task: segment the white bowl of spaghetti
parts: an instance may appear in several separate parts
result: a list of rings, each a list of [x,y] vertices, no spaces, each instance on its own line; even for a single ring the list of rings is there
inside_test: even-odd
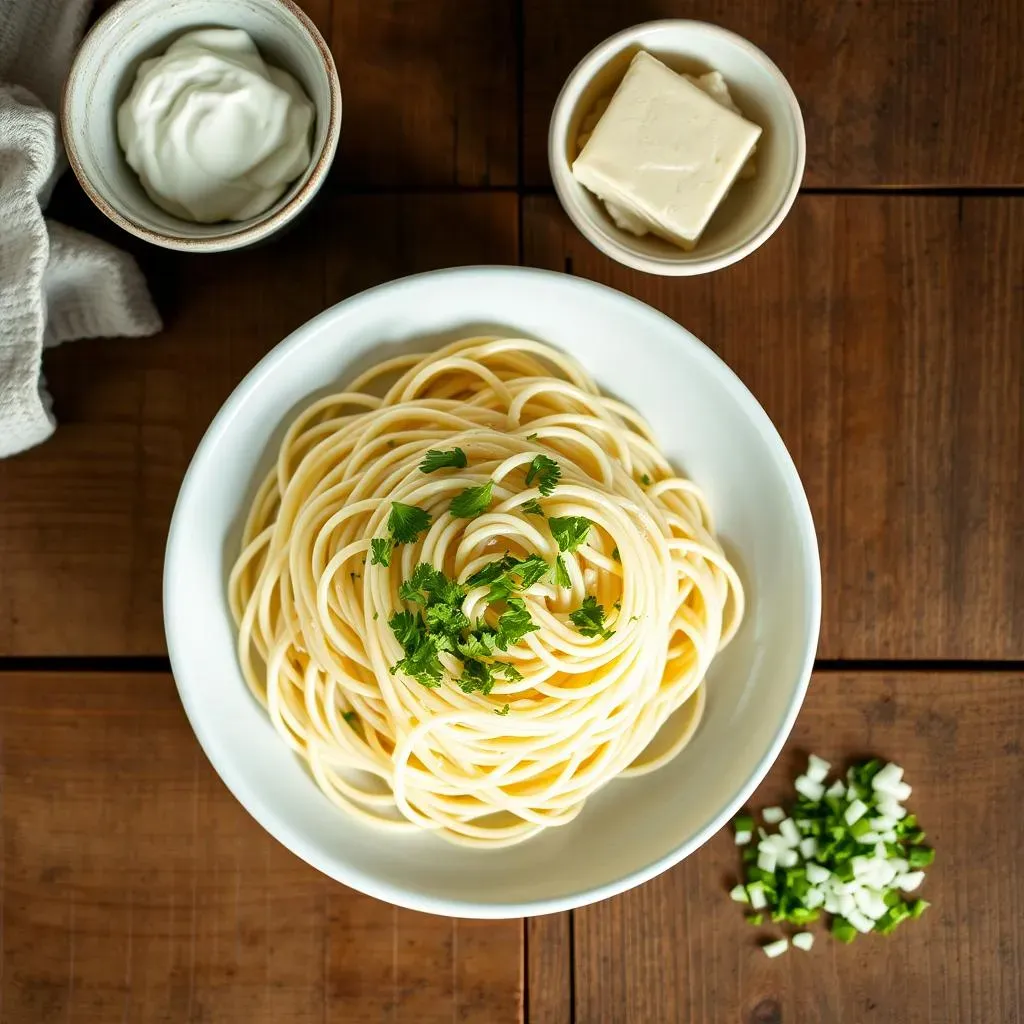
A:
[[[169,536],[164,581],[165,625],[173,670],[188,717],[213,766],[250,813],[288,848],[332,878],[392,903],[434,913],[491,918],[540,914],[583,905],[635,886],[691,853],[733,815],[776,758],[799,709],[813,663],[820,615],[820,575],[813,521],[793,463],[766,414],[725,364],[678,325],[626,295],[570,277],[516,268],[468,268],[411,277],[356,296],[321,314],[272,351],[236,389],[204,437],[182,485]]]

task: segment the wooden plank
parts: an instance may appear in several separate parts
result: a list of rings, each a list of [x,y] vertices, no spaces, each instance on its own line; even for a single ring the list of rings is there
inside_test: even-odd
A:
[[[41,674],[0,676],[0,1019],[9,1024],[64,1020],[101,1024],[116,1020],[174,1024],[243,1021],[277,1024],[379,1024],[382,1020],[412,1024],[514,1024],[521,1019],[522,923],[459,921],[398,910],[340,886],[298,860],[260,829],[221,784],[189,731],[170,676]]]
[[[0,465],[0,654],[31,655],[159,654],[164,651],[160,597],[164,540],[178,485],[197,442],[224,398],[266,351],[319,310],[369,286],[408,273],[455,264],[515,262],[517,251],[517,201],[514,194],[322,197],[302,224],[265,247],[212,257],[176,255],[136,246],[166,319],[165,332],[149,340],[79,342],[47,353],[44,367],[60,425],[51,441]],[[75,223],[123,241],[127,237],[102,223],[103,218],[66,199],[56,207],[78,211]]]
[[[1018,674],[825,674],[817,675],[786,751],[752,801],[753,808],[773,804],[792,792],[792,783],[811,749],[835,763],[870,753],[900,761],[915,791],[910,802],[939,853],[921,892],[933,905],[920,921],[909,922],[890,937],[867,936],[846,947],[818,931],[818,942],[809,954],[793,949],[779,961],[767,960],[756,946],[776,931],[751,928],[725,891],[738,875],[738,855],[727,830],[668,873],[628,894],[575,913],[576,1021],[588,1024],[767,1022],[797,1021],[801,1024],[951,1024],[969,1021],[1017,1021],[1024,1010],[1019,968],[1024,951],[1024,890],[1018,881],[1024,822],[1015,812],[1024,780],[1024,678]]]
[[[819,654],[826,658],[1024,658],[1024,505],[1019,501],[1024,475],[1024,200],[802,196],[778,235],[754,255],[727,270],[691,279],[660,278],[632,272],[608,260],[581,237],[552,198],[532,197],[525,206],[524,241],[527,262],[592,278],[631,294],[666,312],[713,347],[741,377],[773,418],[796,461],[809,496],[819,533],[824,581],[823,626]]]
[[[739,33],[763,49],[791,81],[806,119],[808,147],[806,185],[821,187],[930,186],[1006,186],[1024,184],[1024,138],[1017,127],[1017,112],[1024,103],[1024,80],[1017,70],[1018,55],[1024,43],[1024,20],[1016,0],[980,0],[969,8],[943,0],[872,0],[839,4],[808,0],[648,0],[628,4],[613,0],[525,0],[524,155],[527,184],[548,184],[546,145],[548,123],[557,93],[575,64],[597,43],[629,25],[666,18],[707,20]]]
[[[516,70],[519,43],[514,0],[436,0],[430,4],[404,1],[334,2],[331,43],[341,78],[344,110],[334,179],[375,189],[417,186],[511,186],[517,183],[518,105]]]
[[[525,922],[526,934],[526,1019],[529,1024],[573,1024],[572,985],[573,962],[572,947],[572,921],[570,913],[558,913],[529,919]]]

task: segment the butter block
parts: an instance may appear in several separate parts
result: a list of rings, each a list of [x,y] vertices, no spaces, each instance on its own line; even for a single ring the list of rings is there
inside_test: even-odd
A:
[[[643,50],[635,55],[622,81],[572,166],[574,178],[604,201],[622,227],[640,234],[645,229],[689,251],[695,247],[709,220],[747,162],[761,134],[760,129]]]

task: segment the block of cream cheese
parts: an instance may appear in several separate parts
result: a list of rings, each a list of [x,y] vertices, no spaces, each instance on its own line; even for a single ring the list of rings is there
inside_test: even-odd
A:
[[[634,57],[623,79],[571,169],[575,179],[607,203],[636,234],[643,228],[687,250],[693,250],[713,213],[731,187],[757,143],[762,130],[709,96],[706,92],[644,51]]]

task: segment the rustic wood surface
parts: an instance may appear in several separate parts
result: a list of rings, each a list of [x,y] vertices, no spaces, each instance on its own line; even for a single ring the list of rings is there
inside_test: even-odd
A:
[[[512,1024],[520,1019],[522,964],[521,923],[459,921],[394,909],[332,882],[293,856],[265,833],[225,789],[194,740],[168,674],[0,673],[0,904],[4,941],[0,948],[0,1021],[13,1024],[70,1021],[97,1024],[124,1021],[210,1024],[308,1022],[432,1024]]]
[[[48,212],[133,251],[147,276],[167,326],[155,339],[86,341],[46,353],[44,367],[61,427],[46,445],[0,464],[0,1024],[200,1022],[639,1024],[1019,1024],[1024,1018],[1024,896],[1019,875],[1024,754],[1024,135],[1020,130],[1024,18],[1017,0],[842,0],[741,0],[300,0],[334,49],[345,102],[338,159],[320,197],[299,225],[254,250],[199,259],[149,248],[110,226],[66,175]],[[322,308],[381,280],[452,264],[519,262],[587,276],[642,298],[694,331],[736,370],[772,416],[797,462],[816,516],[825,581],[820,666],[788,749],[752,803],[777,800],[808,749],[838,760],[870,752],[899,758],[916,788],[913,801],[940,852],[925,888],[934,908],[895,935],[768,961],[725,891],[737,860],[728,835],[635,892],[581,911],[524,922],[457,922],[397,910],[327,881],[267,837],[225,790],[194,741],[168,676],[159,602],[163,549],[173,499],[194,447],[227,393],[268,349]],[[743,263],[701,279],[661,279],[631,272],[603,258],[571,228],[550,190],[544,149],[551,103],[570,67],[603,37],[632,23],[664,17],[708,18],[762,45],[795,86],[808,124],[807,188],[777,236]]]
[[[821,934],[810,954],[793,949],[779,961],[768,961],[755,946],[777,933],[771,928],[753,929],[723,891],[739,877],[737,850],[725,830],[693,856],[640,889],[575,913],[575,1020],[581,1024],[723,1024],[974,1024],[1019,1021],[1024,1013],[1024,987],[1021,983],[1021,923],[1024,918],[1024,889],[1019,878],[1024,820],[1015,810],[1024,781],[1024,675],[1017,673],[912,672],[908,673],[817,673],[786,750],[750,804],[764,807],[792,795],[792,782],[811,750],[838,765],[866,753],[898,759],[915,791],[909,802],[939,852],[920,893],[933,904],[919,921],[909,922],[888,938],[870,935],[845,946]]]

